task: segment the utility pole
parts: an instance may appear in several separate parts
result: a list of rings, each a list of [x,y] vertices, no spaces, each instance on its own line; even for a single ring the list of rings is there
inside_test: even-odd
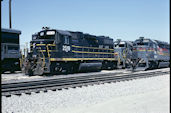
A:
[[[11,0],[9,0],[9,28],[11,29],[12,28],[11,17]]]

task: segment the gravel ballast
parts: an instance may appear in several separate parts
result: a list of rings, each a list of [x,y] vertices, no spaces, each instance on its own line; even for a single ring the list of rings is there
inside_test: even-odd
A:
[[[169,113],[169,81],[170,75],[162,75],[164,76],[159,76],[148,78],[138,79],[129,81],[113,83],[109,84],[109,83],[98,85],[89,86],[80,88],[76,88],[64,89],[60,91],[49,91],[46,93],[42,92],[38,93],[33,93],[30,95],[23,94],[20,96],[13,95],[10,97],[2,97],[2,113],[13,113],[11,112],[18,113],[117,113]]]

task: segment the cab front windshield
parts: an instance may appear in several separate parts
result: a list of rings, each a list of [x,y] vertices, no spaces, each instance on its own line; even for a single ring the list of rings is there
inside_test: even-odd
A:
[[[123,43],[117,44],[116,42],[115,46],[116,48],[120,48],[125,47],[125,43]]]
[[[138,46],[148,46],[148,43],[146,42],[140,42],[142,43],[137,43]]]
[[[137,41],[132,45],[135,46],[149,46],[149,41],[148,40],[144,40],[142,41]]]

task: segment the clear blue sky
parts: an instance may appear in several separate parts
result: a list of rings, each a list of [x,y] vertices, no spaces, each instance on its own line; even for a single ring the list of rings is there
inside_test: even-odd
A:
[[[170,15],[169,14],[169,0],[12,0],[12,28],[21,30],[22,32],[20,42],[22,45],[26,42],[30,42],[32,34],[36,32],[40,31],[43,26],[47,26],[51,28],[59,29],[63,30],[80,31],[91,34],[98,35],[103,35],[112,37],[115,41],[117,38],[121,38],[123,40],[130,40],[132,41],[142,36],[149,38],[156,39],[169,42],[170,41],[169,22]],[[9,0],[3,0],[2,5],[2,20],[1,20],[3,28],[9,28],[8,4]]]

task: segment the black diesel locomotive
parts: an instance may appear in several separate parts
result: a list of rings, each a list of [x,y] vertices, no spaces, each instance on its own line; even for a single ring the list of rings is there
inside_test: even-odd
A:
[[[107,69],[112,69],[117,68],[120,66],[124,68],[128,68],[130,67],[134,70],[140,67],[144,69],[149,69],[163,67],[167,67],[170,63],[170,48],[168,43],[155,40],[141,38],[134,41],[135,42],[127,41],[119,41],[119,40],[114,43],[113,39],[108,37],[102,36],[96,36],[79,32],[67,31],[45,28],[39,32],[32,35],[32,39],[30,43],[30,52],[27,57],[25,65],[25,73],[29,75],[55,74],[63,72],[68,73],[72,73],[76,72],[96,70]]]
[[[21,55],[20,54],[20,50],[19,37],[21,33],[21,31],[12,29],[8,29],[2,28],[1,31],[2,35],[1,33],[1,73],[4,73],[6,71],[10,71],[12,73],[15,71],[19,71],[20,69],[20,59]]]
[[[140,37],[140,38],[134,41],[133,48],[133,52],[131,61],[133,62],[132,65],[133,69],[141,68],[141,69],[145,70],[147,69],[151,69],[163,67],[168,67],[170,64],[170,45],[168,43],[157,40],[147,39],[149,38]]]
[[[108,37],[102,36],[96,36],[79,32],[66,31],[53,29],[46,28],[41,31],[33,35],[32,36],[32,40],[30,43],[30,52],[27,59],[25,72],[29,75],[40,75],[48,73],[51,74],[58,73],[62,72],[71,73],[79,71],[95,70],[108,69],[113,69],[117,67],[117,59],[115,59],[114,52],[113,39]]]

